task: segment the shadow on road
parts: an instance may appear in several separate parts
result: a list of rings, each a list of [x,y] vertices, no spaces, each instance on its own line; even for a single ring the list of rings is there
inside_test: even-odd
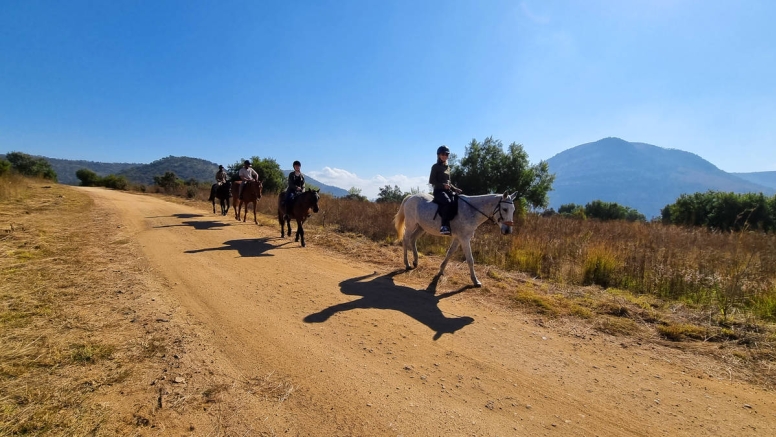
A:
[[[340,283],[342,293],[348,295],[363,296],[359,300],[334,305],[319,312],[309,315],[304,318],[305,323],[320,323],[324,322],[337,313],[354,309],[382,309],[399,311],[411,317],[435,331],[434,340],[438,339],[445,333],[452,334],[473,322],[473,318],[464,316],[447,318],[437,306],[440,300],[462,292],[472,286],[465,286],[457,290],[441,294],[437,296],[433,294],[437,278],[427,290],[420,290],[395,284],[392,277],[404,271],[400,270],[376,277],[376,273],[346,280]],[[373,280],[365,281],[373,276]]]
[[[275,249],[274,245],[269,244],[267,238],[261,238],[257,239],[249,239],[231,240],[223,242],[223,246],[210,248],[190,250],[185,251],[184,253],[199,253],[213,251],[235,251],[242,257],[252,257],[275,256],[272,254],[267,252],[271,249]]]
[[[181,213],[177,213],[179,214],[174,214],[167,216],[154,216],[146,217],[144,218],[150,219],[155,218],[174,217],[182,219],[187,219],[192,218],[203,217],[205,216],[201,214]]]
[[[155,226],[154,229],[162,228],[177,227],[188,226],[192,227],[197,230],[209,230],[226,227],[230,225],[224,222],[216,221],[185,221],[179,224],[169,225]]]

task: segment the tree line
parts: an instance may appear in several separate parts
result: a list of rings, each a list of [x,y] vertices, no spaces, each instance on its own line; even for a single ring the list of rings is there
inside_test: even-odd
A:
[[[563,216],[604,220],[646,221],[644,215],[629,207],[599,200],[592,201],[583,206],[571,203],[563,205],[556,211],[547,208],[548,196],[555,176],[549,172],[548,164],[544,161],[531,165],[523,146],[514,142],[505,148],[500,140],[489,137],[481,142],[474,139],[466,146],[464,156],[460,159],[454,154],[450,155],[451,181],[469,195],[506,192],[516,192],[526,208],[544,209],[544,215],[559,214]],[[741,194],[709,191],[705,193],[683,194],[672,204],[667,205],[661,211],[661,221],[666,224],[689,226],[699,226],[726,231],[755,230],[776,231],[776,198],[754,193]],[[10,152],[0,162],[0,176],[10,172],[57,181],[57,174],[46,160],[18,152]],[[286,177],[275,159],[252,156],[250,160],[268,192],[279,192],[285,189]],[[83,186],[101,186],[117,189],[128,189],[129,184],[124,176],[109,175],[103,177],[88,169],[80,169],[75,173]],[[400,202],[404,197],[421,192],[420,187],[404,193],[397,185],[381,187],[376,202]],[[196,188],[200,181],[184,181],[171,172],[154,177],[154,183],[166,190],[188,185]],[[225,168],[234,180],[244,162],[242,158]],[[352,187],[345,199],[368,201],[358,188]]]
[[[700,226],[723,231],[760,230],[767,232],[776,231],[776,196],[768,197],[761,193],[751,193],[739,194],[728,192],[709,191],[704,193],[683,194],[672,204],[667,205],[661,211],[662,223],[687,226]]]

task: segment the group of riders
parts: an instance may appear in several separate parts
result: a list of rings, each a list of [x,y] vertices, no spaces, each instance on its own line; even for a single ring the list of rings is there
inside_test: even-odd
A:
[[[286,195],[284,201],[284,206],[289,210],[295,196],[305,190],[305,180],[304,176],[301,172],[301,164],[298,160],[293,162],[293,171],[288,174],[288,184],[286,190]],[[237,199],[241,199],[243,188],[250,181],[259,181],[259,175],[252,167],[251,160],[245,160],[237,175],[240,182]],[[223,165],[219,165],[219,168],[215,176],[216,182],[214,188],[216,189],[222,185],[229,183],[229,176]]]
[[[441,219],[440,234],[445,235],[451,235],[450,221],[455,214],[456,195],[463,191],[452,184],[450,178],[450,168],[448,164],[450,149],[444,145],[437,148],[437,160],[430,170],[429,184],[433,186],[433,195],[434,201],[438,206],[438,212]],[[293,171],[289,173],[285,199],[285,206],[288,211],[296,195],[304,191],[305,185],[305,179],[301,171],[301,161],[293,161]],[[248,181],[259,181],[259,175],[252,167],[251,160],[245,160],[238,173],[238,177],[241,182],[239,187],[238,198],[241,196],[243,188]],[[229,177],[223,165],[219,165],[219,169],[215,176],[217,185],[219,186],[228,182]]]

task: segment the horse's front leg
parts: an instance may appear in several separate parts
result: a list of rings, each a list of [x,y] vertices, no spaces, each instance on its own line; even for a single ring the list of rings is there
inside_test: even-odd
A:
[[[482,285],[475,274],[473,257],[470,243],[471,239],[470,238],[465,240],[462,244],[463,251],[470,270],[470,276],[474,286],[477,287],[481,287]]]
[[[235,200],[233,208],[234,208],[235,216],[235,218],[238,222],[240,219],[240,213],[241,203],[238,198],[238,200]]]
[[[256,214],[257,206],[257,202],[258,201],[254,202],[253,207],[254,223],[258,225],[257,217]]]
[[[299,242],[301,238],[301,246],[305,248],[304,232],[303,228],[302,223],[301,221],[297,220],[297,228],[295,241]]]
[[[447,251],[446,256],[441,265],[437,276],[442,276],[449,260],[453,254],[458,248],[460,244],[459,240],[455,237]]]

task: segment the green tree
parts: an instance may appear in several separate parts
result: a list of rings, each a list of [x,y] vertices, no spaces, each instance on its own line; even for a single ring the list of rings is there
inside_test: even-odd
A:
[[[262,158],[254,156],[249,159],[254,170],[258,173],[259,177],[263,184],[263,191],[268,192],[273,192],[278,193],[285,190],[287,182],[287,175],[284,175],[279,165],[275,159],[271,158]],[[233,164],[226,166],[226,169],[230,176],[231,180],[239,180],[238,174],[243,165],[245,159],[241,158],[240,160]]]
[[[129,186],[127,179],[123,176],[118,176],[111,174],[100,180],[100,185],[104,186],[108,188],[120,190],[126,190]]]
[[[384,187],[379,189],[378,196],[376,200],[377,203],[384,203],[389,202],[400,203],[407,194],[402,192],[400,188],[396,184],[392,189],[390,185],[385,185]]]
[[[154,183],[158,186],[163,188],[169,191],[182,186],[183,185],[183,181],[177,177],[174,172],[168,171],[162,176],[154,176]]]
[[[606,202],[599,200],[595,200],[585,205],[584,210],[586,217],[607,221],[608,220],[616,220],[639,221],[646,222],[646,217],[634,209],[612,202]]]
[[[345,199],[361,201],[368,201],[367,197],[361,195],[362,190],[358,188],[354,187],[351,187],[348,191],[347,195],[343,197]]]
[[[100,178],[94,171],[84,168],[76,171],[76,177],[81,181],[80,184],[82,186],[91,187],[100,185]]]
[[[12,166],[10,162],[4,159],[0,159],[0,176],[10,173]]]
[[[549,173],[549,167],[545,160],[533,165],[529,164],[528,157],[522,145],[515,143],[510,144],[505,153],[502,141],[488,137],[481,143],[474,138],[466,148],[465,156],[458,162],[457,157],[451,160],[451,177],[453,184],[470,194],[500,193],[507,191],[511,193],[515,192],[519,198],[525,199],[528,205],[534,208],[542,208],[548,205],[548,193],[551,189],[555,176]]]
[[[19,152],[11,152],[6,155],[6,159],[10,162],[13,169],[22,175],[34,177],[39,177],[57,182],[57,177],[56,173],[48,161],[42,158],[35,158],[30,155]]]

